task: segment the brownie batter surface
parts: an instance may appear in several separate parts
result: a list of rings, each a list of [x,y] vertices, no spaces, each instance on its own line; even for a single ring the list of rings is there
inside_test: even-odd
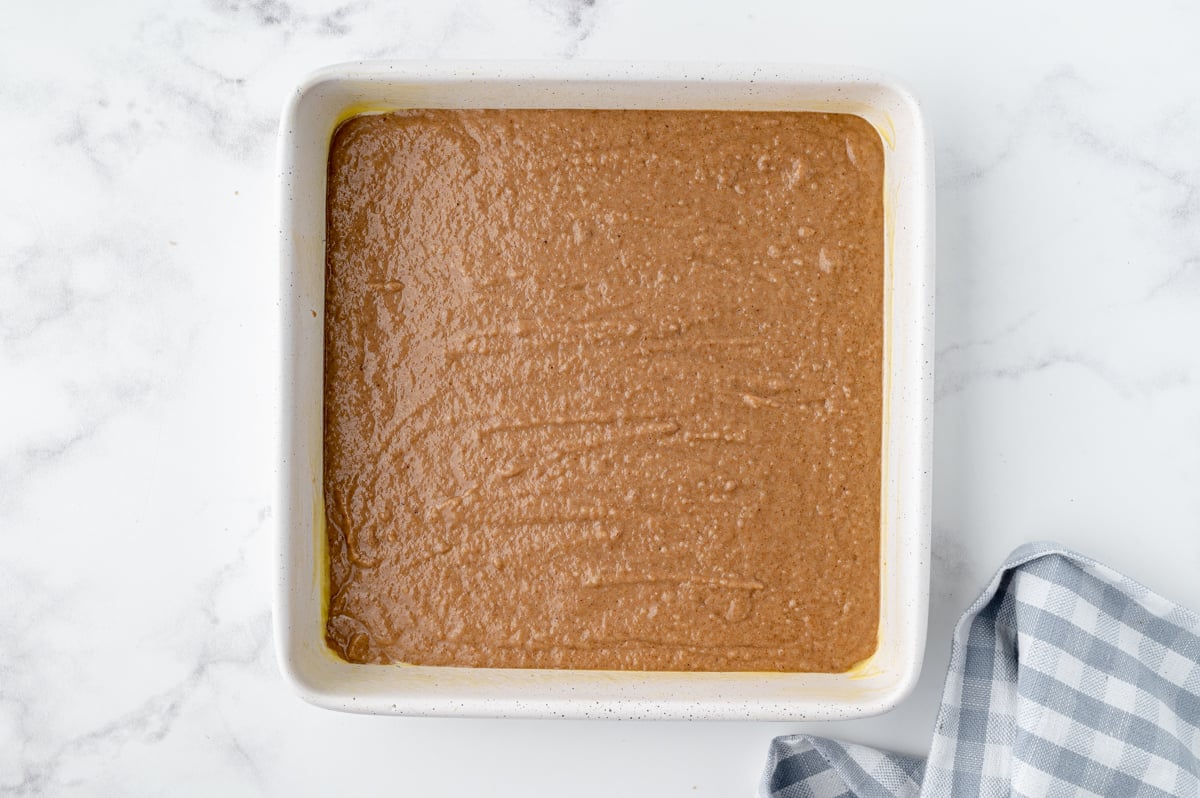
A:
[[[347,661],[462,666],[725,671],[842,671],[876,649],[879,604],[884,233],[882,144],[875,130],[858,116],[805,113],[515,110],[511,111],[414,111],[352,118],[334,134],[328,170],[324,486],[330,566],[329,645]]]

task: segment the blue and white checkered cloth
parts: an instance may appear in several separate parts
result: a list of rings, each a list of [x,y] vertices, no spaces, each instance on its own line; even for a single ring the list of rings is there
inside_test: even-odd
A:
[[[1093,560],[1048,544],[1030,544],[1017,549],[956,627],[947,682],[927,761],[804,735],[774,739],[761,792],[774,798],[897,798],[915,796],[1200,796],[1200,617]]]

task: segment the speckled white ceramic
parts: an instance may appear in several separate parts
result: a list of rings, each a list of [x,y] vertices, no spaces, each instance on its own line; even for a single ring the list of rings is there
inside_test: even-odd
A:
[[[705,64],[587,64],[375,62],[346,64],[319,71],[298,88],[286,106],[280,130],[282,315],[283,335],[282,467],[275,600],[276,645],[283,672],[299,696],[321,707],[369,713],[527,717],[830,719],[876,714],[892,708],[916,683],[924,646],[929,589],[930,489],[933,376],[933,192],[931,147],[917,101],[893,80],[857,69]],[[324,643],[325,566],[322,498],[322,349],[326,157],[335,124],[353,112],[406,107],[578,107],[843,111],[860,115],[876,126],[885,141],[887,253],[882,596],[879,650],[870,660],[846,674],[671,673],[474,669],[432,667],[350,665],[333,656]]]

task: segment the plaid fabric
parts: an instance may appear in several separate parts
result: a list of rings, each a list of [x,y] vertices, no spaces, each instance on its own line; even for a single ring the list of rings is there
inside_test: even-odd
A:
[[[949,673],[927,761],[804,735],[775,738],[762,786],[762,794],[782,798],[903,798],[911,796],[1200,796],[1200,618],[1097,562],[1048,544],[1029,544],[1016,550],[955,630]]]

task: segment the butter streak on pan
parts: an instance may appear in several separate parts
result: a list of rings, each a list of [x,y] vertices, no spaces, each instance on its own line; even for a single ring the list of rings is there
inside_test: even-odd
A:
[[[899,190],[899,181],[892,179],[895,174],[890,165],[896,146],[895,125],[890,114],[884,112],[878,123],[865,113],[859,114],[873,126],[885,144],[885,154],[883,187],[884,233],[885,238],[884,257],[883,358],[881,425],[882,442],[880,464],[881,473],[880,488],[880,621],[877,628],[877,643],[875,652],[846,671],[853,679],[871,678],[885,672],[875,663],[883,644],[887,588],[885,577],[888,571],[887,546],[889,507],[890,428],[892,423],[891,400],[893,377],[893,320],[895,287],[895,213]]]

